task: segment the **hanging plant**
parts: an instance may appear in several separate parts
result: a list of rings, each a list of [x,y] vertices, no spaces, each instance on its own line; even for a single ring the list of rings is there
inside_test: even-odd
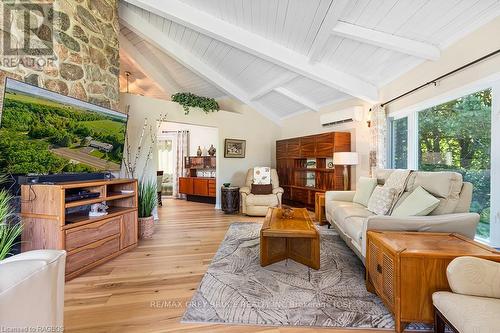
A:
[[[190,108],[193,107],[197,107],[203,109],[205,113],[214,112],[219,111],[219,106],[215,99],[206,97],[198,96],[194,94],[190,93],[185,93],[181,92],[175,94],[171,96],[171,100],[178,103],[183,106],[184,112],[185,110],[185,115],[189,114]]]

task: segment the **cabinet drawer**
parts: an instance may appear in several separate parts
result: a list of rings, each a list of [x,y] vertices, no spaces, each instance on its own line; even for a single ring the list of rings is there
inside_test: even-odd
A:
[[[84,248],[75,252],[68,254],[66,262],[66,275],[95,262],[108,256],[114,253],[119,251],[120,245],[119,234],[110,238],[104,239],[94,243],[88,245]]]
[[[306,190],[294,188],[292,188],[291,196],[291,200],[294,201],[303,202],[307,202],[308,198],[308,191]]]
[[[117,217],[96,222],[88,224],[78,227],[66,230],[66,249],[68,252],[83,246],[119,233],[120,231],[120,225],[122,217]]]
[[[208,180],[206,179],[193,179],[193,185],[194,191],[193,189],[194,195],[203,196],[207,196],[208,194]]]

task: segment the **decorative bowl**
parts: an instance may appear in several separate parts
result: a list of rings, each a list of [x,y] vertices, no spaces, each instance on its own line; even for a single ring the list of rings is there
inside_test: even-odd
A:
[[[294,210],[291,208],[283,208],[282,211],[282,217],[285,219],[292,219],[294,216]]]
[[[230,186],[230,183],[223,183],[223,186],[227,188],[228,187]]]

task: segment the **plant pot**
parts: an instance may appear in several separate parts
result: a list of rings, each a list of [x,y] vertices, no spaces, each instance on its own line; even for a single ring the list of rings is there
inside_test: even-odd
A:
[[[148,217],[142,217],[138,218],[139,230],[139,238],[142,239],[151,239],[153,235],[154,231],[154,218],[155,217],[152,216]]]

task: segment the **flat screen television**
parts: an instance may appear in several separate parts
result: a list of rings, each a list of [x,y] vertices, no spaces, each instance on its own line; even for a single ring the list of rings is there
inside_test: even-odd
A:
[[[8,78],[6,82],[0,125],[0,173],[7,174],[47,174],[116,171],[121,169],[127,124],[127,115],[115,111],[18,81]]]

